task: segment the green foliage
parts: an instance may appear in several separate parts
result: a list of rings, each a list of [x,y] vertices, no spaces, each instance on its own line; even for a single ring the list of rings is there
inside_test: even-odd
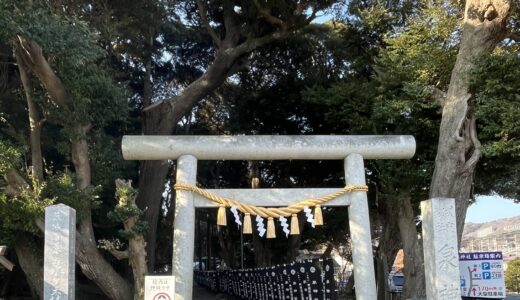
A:
[[[328,88],[318,87],[306,90],[303,95],[306,101],[315,105],[321,105],[328,108],[323,115],[326,121],[338,129],[333,132],[343,132],[347,134],[373,134],[376,130],[374,120],[372,117],[374,113],[373,99],[377,96],[377,91],[372,83],[362,78],[357,78],[349,77],[348,81],[335,84]]]
[[[86,23],[75,18],[51,13],[48,7],[37,1],[32,6],[24,1],[3,1],[0,5],[0,25],[2,29],[3,37],[9,41],[13,42],[17,35],[27,39],[36,41],[44,50],[50,56],[57,59],[58,68],[67,67],[72,66],[76,68],[87,65],[97,58],[102,54],[102,50],[93,43],[95,40]]]
[[[107,214],[108,218],[114,222],[123,223],[132,218],[135,219],[135,224],[129,230],[119,230],[119,234],[122,238],[127,240],[131,239],[137,235],[144,235],[148,229],[148,223],[138,219],[144,212],[135,205],[135,199],[137,192],[130,184],[117,184],[116,193],[116,199],[118,200],[118,204],[115,209]]]
[[[37,217],[41,217],[42,208],[50,203],[64,203],[76,209],[78,216],[78,221],[91,216],[91,210],[99,206],[103,190],[99,184],[108,185],[120,174],[123,164],[114,135],[120,135],[121,127],[125,125],[129,107],[127,100],[128,96],[123,89],[114,82],[112,71],[102,62],[106,51],[97,43],[98,33],[76,14],[67,14],[62,10],[54,10],[50,4],[40,1],[25,1],[1,1],[0,6],[0,37],[9,47],[14,47],[18,37],[33,41],[40,45],[44,56],[65,87],[70,105],[67,109],[55,105],[35,76],[31,76],[33,83],[33,94],[40,114],[46,119],[42,131],[42,146],[45,164],[47,171],[45,182],[39,184],[42,188],[41,194],[35,195],[35,191],[13,198],[2,195],[4,205],[11,208],[2,212],[10,216],[4,218],[10,231],[17,229],[27,231]],[[10,136],[21,136],[27,145],[28,123],[23,92],[20,82],[15,80],[19,76],[14,68],[9,74],[8,98],[2,101],[2,130]],[[76,129],[78,125],[92,125],[91,136],[86,137],[90,145],[92,168],[96,168],[92,175],[94,187],[89,187],[84,190],[79,189],[75,175],[67,170],[70,166],[71,140],[78,138]],[[3,137],[0,146],[0,162],[1,174],[9,167],[20,168],[22,156],[30,164],[29,146],[15,148],[5,143]],[[6,107],[7,104],[22,108],[17,110]],[[27,223],[17,222],[18,216]],[[107,201],[109,206],[113,208],[113,202]],[[6,51],[12,53],[12,48]],[[31,188],[37,187],[32,183]]]
[[[518,118],[520,111],[520,83],[518,79],[520,75],[520,58],[515,54],[498,54],[487,57],[473,70],[471,86],[476,93],[478,101],[478,108],[477,115],[481,125],[480,138],[485,142],[489,142],[483,145],[483,152],[484,156],[492,157],[505,156],[509,158],[514,158],[520,156],[520,142],[516,139],[520,134],[520,121]]]
[[[117,207],[113,212],[109,212],[107,216],[110,220],[118,222],[123,222],[130,218],[139,216],[143,213],[142,212],[139,208],[135,207]]]
[[[99,64],[103,54],[103,50],[96,42],[96,35],[92,33],[87,23],[71,16],[53,14],[47,6],[36,4],[29,11],[23,8],[28,4],[16,3],[8,1],[0,4],[0,25],[3,29],[4,38],[12,43],[19,37],[37,42],[41,46],[45,56],[63,83],[70,98],[70,109],[66,110],[62,107],[57,107],[48,100],[45,106],[48,120],[64,126],[64,134],[70,138],[75,138],[76,134],[71,129],[78,125],[95,124],[96,127],[101,128],[114,121],[121,121],[125,119],[129,108],[124,91],[111,80],[103,65]]]
[[[78,180],[72,172],[64,171],[48,177],[45,192],[49,195],[54,195],[56,203],[63,203],[75,209],[77,216],[77,222],[80,222],[84,218],[89,216],[91,209],[94,209],[98,207],[100,203],[98,199],[98,195],[101,191],[101,186],[89,187],[85,189],[80,189],[78,186]]]
[[[477,170],[477,174],[487,174],[477,178],[479,190],[485,191],[491,189],[505,196],[517,198],[520,193],[518,186],[519,182],[518,159],[520,155],[520,142],[518,138],[520,134],[520,122],[518,118],[520,114],[520,83],[518,79],[520,75],[520,58],[515,54],[509,54],[505,52],[498,51],[494,54],[483,58],[473,70],[471,76],[471,88],[474,92],[478,101],[477,112],[479,138],[482,144],[482,162]]]
[[[17,168],[20,161],[22,155],[19,150],[11,145],[9,145],[6,141],[0,140],[0,175],[4,175],[9,169],[13,168]]]
[[[446,87],[450,79],[452,67],[455,61],[458,42],[458,35],[457,30],[458,20],[456,16],[443,6],[428,6],[419,11],[415,16],[410,19],[405,31],[390,35],[385,39],[388,45],[383,51],[378,62],[385,72],[385,80],[397,83],[405,83],[414,82],[424,85],[432,84],[441,88]]]
[[[148,231],[149,227],[148,223],[146,221],[138,220],[133,227],[132,230],[135,234],[146,235],[144,234]]]
[[[34,222],[39,218],[43,218],[45,207],[54,204],[57,198],[47,198],[43,195],[46,188],[46,183],[33,180],[32,187],[28,186],[22,190],[19,194],[14,197],[9,197],[0,193],[0,221],[0,244],[9,244],[15,240],[20,233],[28,233],[35,234],[39,232]]]
[[[506,271],[505,274],[505,281],[506,287],[509,292],[516,292],[516,293],[520,292],[520,258],[517,258],[513,260],[508,262],[508,266]]]
[[[72,107],[73,115],[62,110],[52,110],[52,116],[57,117],[57,120],[60,124],[67,125],[64,129],[64,133],[73,137],[74,133],[67,129],[80,124],[94,124],[97,129],[102,128],[113,122],[120,122],[126,119],[129,108],[124,91],[113,82],[105,71],[93,61],[90,61],[88,65],[78,69],[74,69],[73,66],[65,66],[65,69],[59,69],[62,80],[68,91],[72,99]]]

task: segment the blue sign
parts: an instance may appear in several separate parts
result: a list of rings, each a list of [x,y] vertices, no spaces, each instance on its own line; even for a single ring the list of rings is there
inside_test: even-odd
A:
[[[491,278],[491,272],[483,272],[482,274],[482,278],[485,280],[490,280]]]
[[[459,253],[459,266],[461,289],[461,296],[466,297],[484,299],[503,299],[505,295],[505,290],[503,264],[503,257],[501,252],[474,252],[472,253]]]

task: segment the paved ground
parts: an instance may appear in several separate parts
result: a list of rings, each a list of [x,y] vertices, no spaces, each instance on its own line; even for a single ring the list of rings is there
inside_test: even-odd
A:
[[[193,299],[200,300],[233,300],[238,299],[225,294],[216,294],[203,287],[196,284],[195,284],[193,288]],[[520,295],[508,295],[505,300],[520,300]]]
[[[224,294],[218,294],[214,293],[203,287],[196,284],[194,284],[193,289],[193,299],[200,300],[233,300],[237,299],[237,298]]]

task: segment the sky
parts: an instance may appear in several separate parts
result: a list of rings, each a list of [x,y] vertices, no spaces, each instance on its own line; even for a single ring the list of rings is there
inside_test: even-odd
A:
[[[492,221],[498,219],[520,216],[520,203],[514,203],[513,200],[494,195],[492,196],[478,196],[476,203],[472,204],[468,209],[466,217],[466,222],[478,223],[482,223]]]

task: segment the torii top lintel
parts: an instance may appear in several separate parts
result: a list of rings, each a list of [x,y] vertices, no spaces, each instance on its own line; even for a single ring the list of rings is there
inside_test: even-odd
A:
[[[183,155],[192,155],[200,160],[289,160],[293,159],[306,160],[324,160],[343,159],[350,154],[355,153],[362,155],[364,159],[408,159],[414,156],[416,145],[414,137],[409,135],[273,135],[248,135],[226,136],[140,136],[124,136],[122,142],[122,149],[123,157],[127,160],[159,160],[176,159]]]

